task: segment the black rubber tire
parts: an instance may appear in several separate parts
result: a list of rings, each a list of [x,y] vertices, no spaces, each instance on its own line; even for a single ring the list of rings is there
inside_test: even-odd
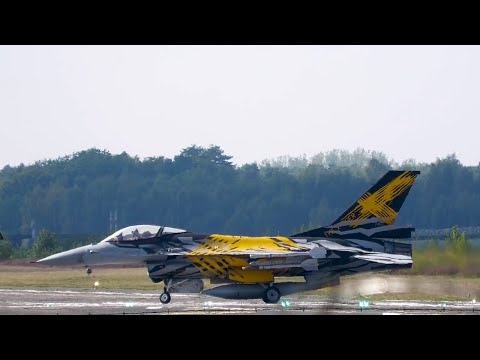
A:
[[[265,290],[262,300],[266,303],[276,303],[280,300],[281,296],[280,291],[274,286],[270,286]]]
[[[167,304],[171,301],[171,297],[169,293],[170,292],[165,292],[160,295],[159,299],[162,304]]]

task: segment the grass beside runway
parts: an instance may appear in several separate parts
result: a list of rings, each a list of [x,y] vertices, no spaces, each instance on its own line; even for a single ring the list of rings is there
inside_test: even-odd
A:
[[[0,287],[25,287],[29,286],[36,287],[57,287],[80,288],[93,288],[95,283],[98,282],[98,288],[109,289],[129,289],[152,290],[162,289],[161,284],[154,284],[148,277],[146,268],[95,268],[92,275],[87,275],[84,268],[70,268],[58,267],[54,268],[39,266],[0,265]]]
[[[418,300],[451,301],[457,300],[464,301],[480,301],[480,277],[452,276],[436,276],[377,273],[341,277],[341,285],[302,293],[306,295],[313,294],[322,295],[328,298],[333,298],[383,300],[406,300],[413,299]],[[92,289],[98,281],[97,289],[129,289],[162,291],[163,283],[154,284],[148,277],[146,268],[112,268],[102,267],[94,268],[93,275],[87,275],[83,267],[51,267],[29,264],[10,264],[0,263],[0,287],[44,287]],[[303,281],[303,278],[283,278],[278,281]],[[205,280],[205,288],[210,287],[209,281]]]

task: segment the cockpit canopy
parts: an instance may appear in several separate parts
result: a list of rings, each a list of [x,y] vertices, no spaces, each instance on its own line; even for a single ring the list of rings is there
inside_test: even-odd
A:
[[[186,230],[176,228],[159,226],[157,225],[135,225],[120,229],[103,240],[101,242],[112,242],[133,241],[141,239],[147,239],[151,238],[158,237],[165,234],[174,234],[186,232]]]

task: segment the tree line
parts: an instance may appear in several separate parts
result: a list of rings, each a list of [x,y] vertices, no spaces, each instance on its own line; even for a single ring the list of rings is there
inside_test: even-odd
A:
[[[291,234],[296,231],[330,223],[389,169],[415,169],[421,171],[397,219],[398,224],[410,224],[418,228],[444,228],[480,225],[480,166],[465,166],[452,154],[428,164],[410,160],[398,165],[380,152],[358,149],[354,151],[334,150],[318,154],[310,158],[287,156],[239,166],[232,163],[232,158],[218,146],[204,147],[193,145],[184,149],[171,159],[161,156],[143,159],[124,153],[114,155],[107,151],[94,148],[53,159],[38,161],[31,165],[5,166],[0,172],[0,232],[8,235],[19,234],[29,235],[37,229],[48,229],[56,234],[93,234],[106,235],[113,229],[135,224],[153,224],[176,227],[194,231],[252,235]]]

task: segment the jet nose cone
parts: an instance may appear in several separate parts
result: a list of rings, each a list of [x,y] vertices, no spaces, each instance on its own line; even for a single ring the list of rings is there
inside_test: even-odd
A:
[[[86,251],[86,247],[82,247],[74,249],[55,254],[36,261],[37,263],[56,266],[57,265],[75,265],[83,263],[83,256]]]

